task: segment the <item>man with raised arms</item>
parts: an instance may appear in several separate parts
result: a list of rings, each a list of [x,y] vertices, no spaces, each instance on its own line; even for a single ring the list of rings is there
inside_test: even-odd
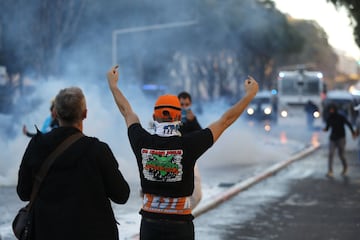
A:
[[[217,120],[212,123],[206,128],[181,136],[179,129],[181,121],[181,106],[177,96],[168,94],[160,96],[155,103],[153,115],[155,129],[155,134],[151,134],[141,126],[140,121],[127,99],[118,87],[119,74],[117,66],[113,66],[107,74],[108,83],[116,104],[125,120],[128,130],[128,135],[131,146],[136,158],[140,176],[143,195],[143,205],[140,211],[142,216],[140,230],[140,239],[145,240],[162,238],[167,239],[191,240],[195,238],[192,210],[190,198],[194,188],[194,167],[197,159],[211,147],[228,127],[237,120],[244,110],[258,92],[258,84],[252,77],[248,77],[244,83],[245,95]]]

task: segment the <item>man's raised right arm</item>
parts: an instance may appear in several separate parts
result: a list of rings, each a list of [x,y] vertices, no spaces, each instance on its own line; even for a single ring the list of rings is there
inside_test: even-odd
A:
[[[258,90],[258,83],[253,78],[249,76],[249,78],[245,80],[244,85],[245,90],[246,92],[243,98],[241,99],[229,109],[216,121],[211,124],[207,127],[211,130],[213,137],[213,141],[216,142],[217,140],[224,131],[236,120],[237,120],[242,113],[251,101],[255,96]]]
[[[116,104],[118,108],[123,116],[128,127],[134,123],[138,123],[140,122],[138,117],[132,109],[131,105],[130,104],[126,98],[117,86],[119,77],[118,68],[117,64],[109,70],[107,74],[108,83]]]

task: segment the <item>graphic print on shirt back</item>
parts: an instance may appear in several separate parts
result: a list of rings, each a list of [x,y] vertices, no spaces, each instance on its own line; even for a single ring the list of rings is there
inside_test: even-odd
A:
[[[162,150],[144,149],[144,147],[141,151],[142,155],[143,173],[145,178],[150,181],[173,182],[182,181],[183,167],[181,163],[183,152],[182,150]]]

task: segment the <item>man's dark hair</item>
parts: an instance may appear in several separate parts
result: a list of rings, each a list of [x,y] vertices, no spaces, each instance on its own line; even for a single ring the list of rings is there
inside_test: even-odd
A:
[[[181,91],[178,95],[179,100],[181,98],[186,99],[187,97],[190,101],[191,103],[192,101],[192,100],[191,96],[188,92],[184,91],[182,93]]]
[[[327,111],[331,111],[329,110],[333,109],[335,113],[336,112],[338,111],[338,107],[337,104],[332,103],[328,105],[327,110]]]

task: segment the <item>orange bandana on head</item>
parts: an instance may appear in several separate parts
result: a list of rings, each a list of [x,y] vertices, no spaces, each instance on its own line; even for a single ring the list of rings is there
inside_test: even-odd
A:
[[[160,118],[164,120],[165,121],[171,121],[169,122],[177,121],[181,115],[181,106],[177,96],[168,94],[167,95],[163,95],[158,98],[155,104],[154,111],[154,115],[156,118]]]

